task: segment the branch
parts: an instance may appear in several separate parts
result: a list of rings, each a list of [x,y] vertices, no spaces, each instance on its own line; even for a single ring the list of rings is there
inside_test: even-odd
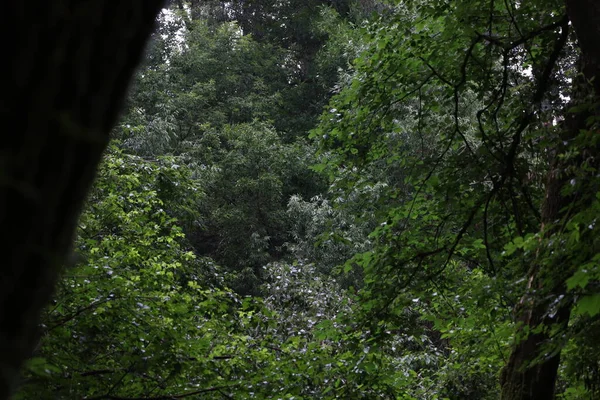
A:
[[[116,297],[111,297],[103,300],[95,302],[91,304],[76,311],[70,315],[64,317],[57,322],[46,330],[46,334],[47,333],[59,327],[64,325],[70,321],[76,318],[80,315],[87,311],[88,311],[108,302],[116,299]]]
[[[80,376],[83,377],[100,375],[114,373],[118,371],[111,369],[101,369],[103,370],[98,370],[88,371],[80,373]]]
[[[230,388],[232,386],[217,386],[192,392],[179,394],[169,395],[165,395],[154,397],[124,397],[116,396],[108,394],[96,397],[90,398],[84,398],[84,400],[169,400],[180,399],[196,395],[212,392],[220,392],[221,390]]]
[[[505,41],[506,38],[502,38],[486,34],[477,33],[478,37],[490,43],[502,48],[506,50],[511,50],[524,44],[530,40],[536,37],[545,32],[554,30],[559,27],[564,27],[565,24],[568,23],[568,18],[565,14],[565,16],[551,24],[541,27],[522,36],[518,39],[507,43]]]

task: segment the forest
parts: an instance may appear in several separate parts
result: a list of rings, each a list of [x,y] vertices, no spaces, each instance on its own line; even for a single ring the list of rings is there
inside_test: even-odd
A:
[[[160,400],[195,399],[600,400],[600,139],[600,4],[590,0],[172,0],[162,8],[131,83],[76,226],[73,250],[41,315],[35,349],[22,368],[13,399]],[[66,71],[73,81],[84,82],[76,69]],[[80,126],[66,118],[60,122],[75,132]],[[76,107],[94,109],[98,104],[81,100]],[[103,88],[92,79],[80,85]],[[44,224],[32,214],[25,222]],[[0,324],[6,324],[3,297]],[[1,184],[7,181],[2,160]]]

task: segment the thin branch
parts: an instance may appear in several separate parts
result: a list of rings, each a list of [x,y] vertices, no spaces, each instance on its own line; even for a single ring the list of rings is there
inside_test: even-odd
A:
[[[126,397],[116,396],[108,394],[96,397],[88,398],[84,398],[84,400],[169,400],[180,399],[201,394],[212,392],[218,392],[221,394],[222,389],[227,389],[232,386],[218,386],[187,393],[176,394],[170,395],[164,395],[153,397]]]
[[[490,196],[489,195],[485,205],[483,218],[484,232],[484,244],[486,248],[486,256],[490,265],[491,269],[494,274],[496,273],[496,269],[491,255],[490,246],[488,235],[488,216],[489,206],[493,197]]]
[[[79,374],[82,377],[95,376],[100,375],[114,373],[118,371],[111,369],[103,369],[101,370],[96,370],[83,372]]]
[[[563,27],[568,21],[568,17],[565,15],[560,19],[548,25],[539,28],[526,34],[515,40],[506,43],[507,38],[503,38],[497,37],[487,34],[477,33],[478,37],[486,41],[491,44],[495,45],[502,48],[506,50],[511,50],[516,48],[524,44],[530,40],[535,38],[541,34],[545,32],[554,30],[559,27]]]
[[[64,317],[57,322],[46,330],[45,333],[47,333],[59,327],[64,325],[77,317],[85,312],[93,309],[101,305],[113,300],[118,299],[115,297],[111,297],[101,301],[95,302],[91,304],[76,311],[70,315]]]

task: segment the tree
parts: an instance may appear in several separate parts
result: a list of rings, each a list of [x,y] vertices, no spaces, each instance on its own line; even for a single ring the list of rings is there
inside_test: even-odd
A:
[[[600,150],[597,139],[590,137],[598,134],[598,124],[600,97],[600,51],[597,46],[600,35],[600,6],[597,2],[566,0],[566,12],[576,34],[580,51],[578,62],[578,76],[573,79],[572,99],[560,128],[560,132],[554,144],[556,155],[548,171],[545,186],[545,197],[542,207],[541,229],[543,237],[562,244],[579,229],[579,225],[590,220],[588,214],[598,212],[598,183],[594,176],[600,167]],[[565,332],[574,303],[567,291],[567,280],[597,255],[598,248],[596,232],[584,232],[576,242],[569,241],[571,245],[570,254],[557,256],[542,249],[529,272],[529,290],[536,290],[546,295],[548,300],[538,301],[526,300],[520,318],[525,328],[532,332],[516,345],[503,375],[503,399],[543,400],[553,398],[560,357],[560,349],[551,351],[549,356],[539,354],[549,340],[558,332]],[[567,24],[562,24],[563,35],[566,39]],[[595,309],[588,312],[596,314],[600,311]],[[590,298],[600,298],[597,293]],[[586,300],[584,295],[579,304]],[[549,311],[553,306],[557,310]]]
[[[181,207],[180,198],[194,199],[198,193],[188,171],[168,158],[149,162],[133,156],[126,156],[112,147],[103,161],[93,188],[80,219],[75,248],[81,261],[64,272],[50,306],[44,310],[42,321],[42,338],[33,358],[27,362],[26,377],[17,394],[17,398],[27,398],[154,397],[161,395],[167,397],[182,393],[190,396],[223,385],[211,364],[225,341],[228,345],[237,340],[224,333],[232,330],[231,321],[220,317],[231,305],[231,294],[210,287],[203,273],[211,270],[185,248],[185,237],[175,218],[169,215],[177,207]],[[177,191],[165,184],[165,180],[177,187]]]
[[[234,125],[230,128],[224,127],[222,131],[206,135],[199,145],[210,150],[211,157],[203,163],[205,169],[199,169],[196,174],[206,194],[200,209],[204,218],[203,225],[190,237],[198,252],[214,259],[231,273],[228,284],[239,293],[247,294],[252,293],[256,294],[261,278],[262,267],[269,262],[281,258],[285,252],[284,244],[289,238],[289,222],[285,212],[287,200],[294,194],[313,194],[320,182],[316,175],[309,170],[311,159],[309,148],[301,143],[294,145],[283,143],[273,128],[265,124],[255,123]]]
[[[373,321],[374,312],[382,323],[415,298],[431,303],[439,285],[447,285],[454,265],[495,278],[501,307],[514,303],[514,349],[503,373],[502,388],[504,399],[552,399],[561,350],[581,325],[600,312],[597,301],[598,247],[595,220],[598,210],[598,191],[597,98],[598,50],[589,44],[600,38],[597,4],[553,1],[520,3],[485,1],[432,2],[412,1],[400,3],[366,30],[371,45],[358,60],[354,79],[331,103],[330,110],[313,136],[320,139],[330,156],[325,165],[333,176],[345,175],[347,179],[334,181],[338,189],[368,178],[375,184],[382,176],[368,173],[376,169],[388,171],[383,181],[391,186],[380,216],[381,225],[371,235],[375,244],[373,251],[356,255],[353,262],[364,267],[366,276],[363,298],[373,330],[385,334]],[[574,303],[577,316],[569,319]],[[582,74],[570,72],[576,64]]]
[[[115,133],[122,140],[124,151],[146,157],[170,154],[178,157],[180,163],[190,166],[206,195],[199,205],[201,218],[185,232],[198,253],[212,258],[231,273],[228,283],[240,293],[257,293],[262,267],[265,263],[289,256],[288,220],[284,211],[291,195],[301,195],[308,199],[324,189],[324,181],[308,168],[314,161],[314,148],[303,139],[330,95],[339,67],[346,67],[353,54],[349,24],[332,9],[311,7],[320,13],[308,24],[306,9],[299,17],[305,29],[324,37],[330,36],[327,48],[322,44],[313,63],[315,79],[312,83],[299,82],[293,57],[302,52],[285,48],[278,37],[270,36],[259,41],[249,34],[244,35],[240,23],[232,16],[221,18],[215,14],[220,8],[208,1],[171,10],[171,19],[161,19],[160,34],[155,34],[151,57],[137,75],[126,113]],[[277,15],[286,20],[296,18],[296,13],[279,10]]]
[[[5,60],[1,68],[3,90],[0,99],[0,115],[12,132],[0,144],[2,156],[2,186],[0,190],[0,222],[5,236],[0,247],[5,257],[0,274],[0,399],[7,399],[14,389],[22,363],[31,353],[36,342],[40,312],[49,300],[60,268],[68,258],[78,216],[105,147],[132,74],[142,54],[145,43],[154,25],[154,19],[163,4],[161,0],[107,2],[101,0],[86,3],[33,1],[11,3],[4,8],[3,36],[9,39],[4,50]]]
[[[296,396],[327,398],[489,398],[500,390],[504,400],[551,399],[559,389],[582,398],[598,391],[597,333],[587,330],[600,322],[599,152],[600,96],[600,6],[594,0],[459,1],[408,0],[385,6],[380,1],[312,1],[176,2],[180,18],[165,19],[137,85],[154,89],[132,97],[122,136],[146,159],[111,153],[89,202],[75,250],[70,245],[81,208],[128,82],[161,4],[157,1],[78,4],[30,2],[5,8],[5,37],[16,37],[7,45],[1,114],[17,133],[2,142],[1,222],[7,233],[1,247],[7,259],[0,276],[0,400],[10,397],[20,366],[34,347],[40,313],[69,254],[78,249],[89,261],[71,266],[43,319],[47,332],[29,365],[24,398],[45,389],[49,395],[95,396],[99,398],[182,397],[290,398]],[[185,251],[188,242],[174,216],[182,216],[189,225],[205,223],[205,237],[216,237],[214,252],[240,270],[262,275],[261,299],[210,288],[220,268]],[[333,90],[337,93],[313,134],[322,145],[322,164],[313,169],[331,176],[330,192],[305,203],[296,193],[312,198],[319,179],[301,177],[311,159],[310,146],[299,140]],[[360,29],[352,29],[344,18],[356,9],[384,11]],[[339,68],[363,48],[351,71],[333,88]],[[351,273],[339,285],[326,275],[337,270]],[[158,155],[143,133],[164,143]],[[122,311],[134,316],[134,324],[123,323]],[[103,332],[118,329],[122,339]],[[322,5],[335,5],[343,17]],[[157,158],[163,151],[178,158]],[[254,75],[241,76],[248,66]]]

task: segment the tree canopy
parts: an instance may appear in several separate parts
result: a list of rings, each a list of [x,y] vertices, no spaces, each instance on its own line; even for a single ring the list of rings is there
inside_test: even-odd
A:
[[[133,73],[160,2],[123,2],[118,11],[99,1],[97,6],[71,6],[62,14],[49,5],[40,12],[68,25],[70,38],[61,37],[52,22],[32,23],[33,10],[10,7],[17,21],[32,27],[47,27],[48,54],[26,46],[33,36],[15,39],[9,60],[31,79],[7,71],[3,76],[12,80],[1,104],[8,121],[26,120],[23,138],[4,143],[3,227],[13,237],[3,244],[11,258],[2,271],[0,362],[3,371],[0,398],[84,399],[143,400],[170,399],[436,399],[571,400],[600,398],[600,244],[597,221],[600,210],[599,179],[600,7],[594,0],[534,0],[527,2],[486,0],[184,1],[171,1],[159,13],[140,67]],[[133,80],[118,123],[113,123],[130,74]]]

